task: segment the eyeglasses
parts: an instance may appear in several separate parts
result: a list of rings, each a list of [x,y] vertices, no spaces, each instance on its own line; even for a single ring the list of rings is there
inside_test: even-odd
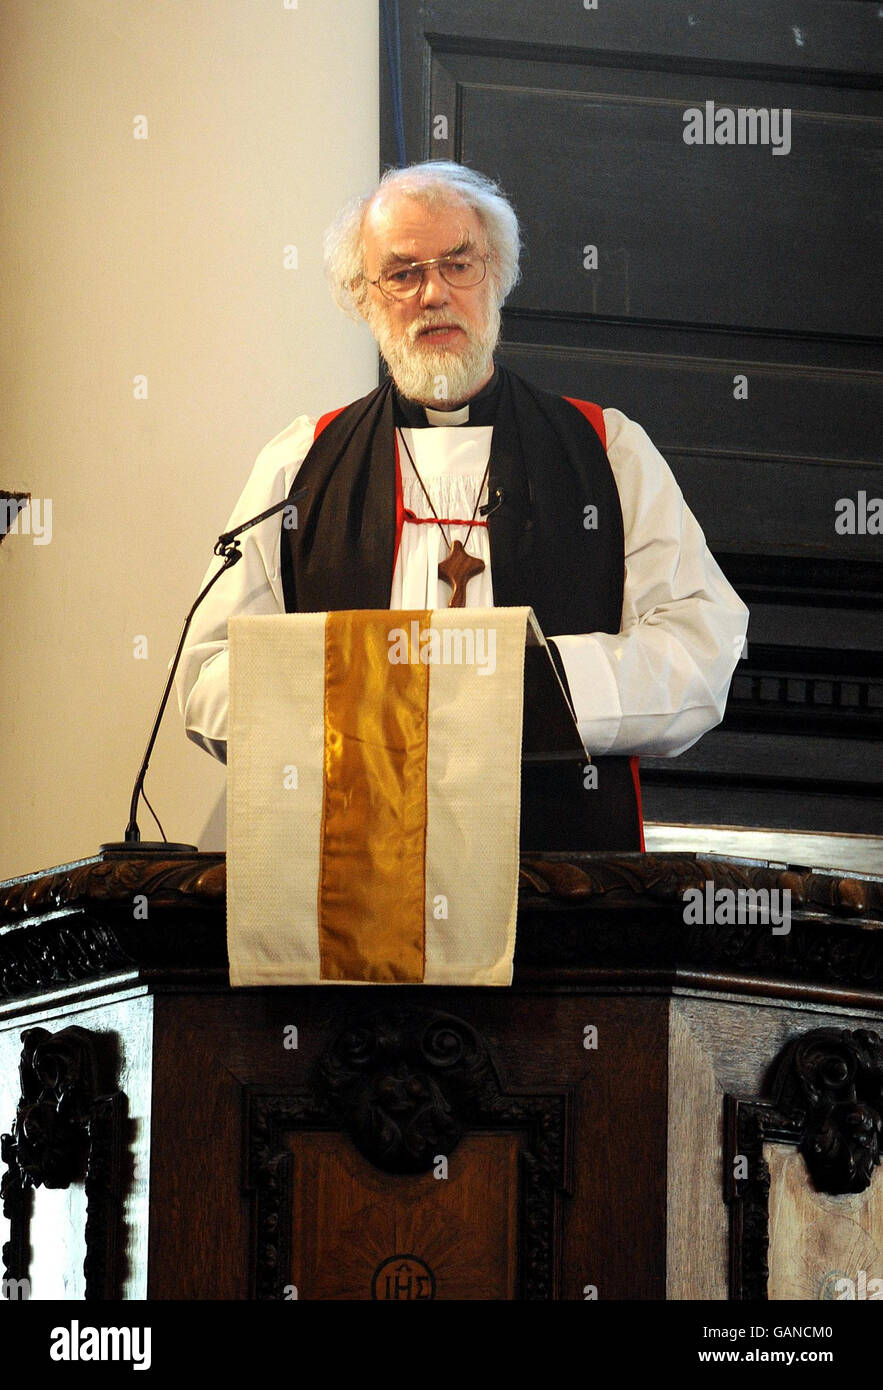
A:
[[[485,279],[488,264],[484,257],[475,254],[468,256],[454,256],[434,258],[421,262],[412,263],[384,273],[368,283],[377,286],[386,297],[395,300],[406,300],[418,294],[424,283],[427,269],[435,266],[447,284],[458,289],[474,288]]]

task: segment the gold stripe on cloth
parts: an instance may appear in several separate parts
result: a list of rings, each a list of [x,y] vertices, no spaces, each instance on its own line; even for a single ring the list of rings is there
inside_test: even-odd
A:
[[[328,612],[325,637],[325,701],[324,782],[319,871],[318,922],[321,979],[376,982],[422,982],[425,966],[425,868],[429,670],[409,637],[409,661],[390,661],[392,628],[412,634],[429,624],[428,611],[369,610]]]

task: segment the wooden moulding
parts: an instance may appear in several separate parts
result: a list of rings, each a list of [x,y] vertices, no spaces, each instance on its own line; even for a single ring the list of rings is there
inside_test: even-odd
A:
[[[522,857],[515,984],[630,984],[656,988],[691,982],[704,988],[869,1004],[883,1003],[883,881],[692,854],[595,854],[533,855]],[[0,999],[8,999],[125,970],[155,981],[186,978],[216,987],[226,976],[225,861],[221,853],[182,857],[105,855],[0,885]],[[687,924],[684,919],[684,893],[711,883],[717,888],[789,891],[792,921],[787,934],[775,935],[768,922]]]

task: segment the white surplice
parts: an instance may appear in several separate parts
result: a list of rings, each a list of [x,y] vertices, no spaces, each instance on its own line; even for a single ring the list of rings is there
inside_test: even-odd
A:
[[[675,756],[722,719],[731,677],[743,648],[749,612],[721,572],[665,460],[642,428],[614,409],[604,409],[608,456],[618,489],[625,535],[625,580],[620,633],[547,634],[561,653],[583,741],[591,754]],[[217,583],[195,616],[175,682],[188,736],[221,760],[225,760],[228,698],[227,620],[231,615],[284,613],[279,515],[243,534],[242,560]],[[490,451],[492,427],[469,427],[467,406],[453,412],[426,411],[430,427],[402,431],[440,518],[471,518]],[[302,415],[263,449],[225,529],[231,529],[286,497],[313,441],[316,420]],[[405,522],[393,577],[390,608],[446,608],[451,592],[436,570],[449,551],[437,526]],[[484,560],[485,570],[466,586],[466,606],[487,607],[493,605],[493,580],[487,526],[474,526],[467,549]],[[432,515],[401,441],[399,445],[404,505],[420,518]],[[466,539],[468,524],[444,526],[450,541]],[[221,562],[212,563],[206,581]]]

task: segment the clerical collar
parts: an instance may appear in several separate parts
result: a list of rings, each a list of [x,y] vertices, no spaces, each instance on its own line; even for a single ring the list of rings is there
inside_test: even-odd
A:
[[[398,389],[394,387],[396,425],[414,428],[425,428],[429,426],[455,426],[467,424],[473,426],[493,425],[496,413],[502,374],[496,366],[492,378],[477,394],[457,409],[444,411],[424,407],[418,403],[404,396]]]
[[[470,404],[467,402],[458,409],[445,411],[423,407],[427,422],[432,426],[451,427],[468,423],[470,416]]]

